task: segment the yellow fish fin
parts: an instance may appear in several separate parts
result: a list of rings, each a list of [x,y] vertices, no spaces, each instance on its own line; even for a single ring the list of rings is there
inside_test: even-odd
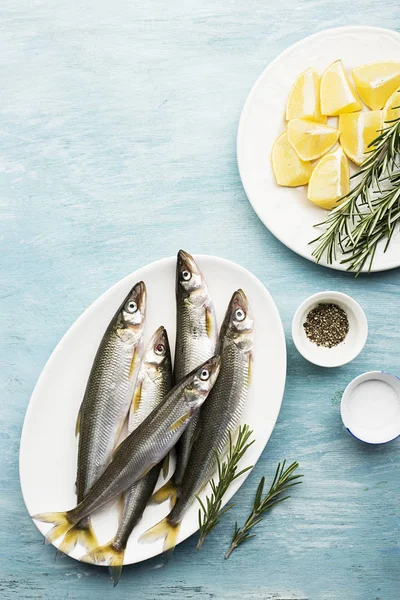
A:
[[[175,505],[177,497],[177,489],[174,483],[170,480],[161,487],[158,491],[154,493],[150,499],[150,504],[160,504],[169,499],[171,509]]]
[[[135,392],[132,401],[131,408],[131,412],[133,412],[133,413],[137,411],[140,405],[142,392],[142,383],[141,383],[136,387]]]
[[[75,436],[76,438],[79,434],[80,432],[81,420],[82,404],[79,409],[76,421],[75,430]]]
[[[89,551],[97,547],[99,544],[90,522],[89,520],[85,525],[78,523],[67,532],[59,547],[58,552],[60,553],[69,554],[75,547],[78,544],[82,545],[87,551]]]
[[[206,313],[206,330],[208,337],[212,338],[213,333],[213,329],[214,325],[212,315],[210,308],[206,307],[205,311]]]
[[[123,494],[118,498],[117,503],[118,509],[118,513],[119,523],[121,520],[123,515],[125,502],[125,495]]]
[[[109,570],[114,583],[114,588],[118,583],[121,575],[124,558],[125,548],[120,549],[116,549],[113,544],[114,540],[112,540],[107,544],[94,548],[80,559],[82,561],[86,563],[104,565],[109,566]]]
[[[249,387],[251,384],[252,378],[252,374],[253,368],[252,370],[253,357],[252,352],[249,352],[248,359],[248,369],[247,382]]]
[[[33,515],[32,518],[39,521],[53,524],[53,528],[45,535],[46,541],[47,543],[51,543],[60,537],[68,532],[75,524],[69,521],[67,512],[51,512],[49,513],[44,513]]]
[[[160,539],[164,539],[163,551],[171,551],[175,548],[180,528],[180,523],[176,524],[171,524],[167,517],[149,529],[140,536],[139,541],[141,543],[149,543]]]
[[[180,417],[170,426],[169,431],[176,431],[192,416],[193,412],[189,410],[189,411],[182,416]]]
[[[137,361],[139,360],[139,354],[137,346],[136,346],[132,356],[129,374],[129,377],[132,377],[135,371]]]

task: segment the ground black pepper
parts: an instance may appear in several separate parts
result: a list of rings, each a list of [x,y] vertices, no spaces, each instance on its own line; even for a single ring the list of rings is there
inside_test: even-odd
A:
[[[344,340],[349,330],[349,324],[347,315],[345,311],[337,305],[332,303],[321,303],[309,312],[303,325],[306,334],[309,340],[317,345],[330,348],[336,346]]]

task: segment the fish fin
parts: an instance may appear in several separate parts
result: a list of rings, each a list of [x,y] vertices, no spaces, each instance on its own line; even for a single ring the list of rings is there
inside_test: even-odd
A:
[[[42,513],[33,515],[32,518],[39,521],[46,523],[50,523],[54,525],[52,529],[45,535],[45,543],[51,543],[60,537],[68,532],[74,525],[74,523],[69,521],[67,512],[51,512],[47,513]]]
[[[180,523],[175,525],[170,522],[167,517],[166,517],[141,535],[138,541],[141,543],[150,543],[162,539],[164,539],[163,552],[172,551],[175,547],[180,528]]]
[[[58,552],[68,554],[73,550],[78,543],[84,547],[88,551],[96,548],[99,544],[90,522],[83,527],[79,522],[67,532],[59,547]]]
[[[122,569],[123,565],[121,564],[119,565],[111,565],[109,568],[109,572],[111,577],[113,581],[113,586],[116,587],[119,582],[122,573]]]
[[[107,467],[111,461],[113,457],[113,455],[118,448],[122,442],[123,440],[120,443],[121,434],[123,430],[127,417],[126,417],[121,420],[121,421],[118,427],[118,429],[115,436],[113,452],[108,461],[102,467],[100,471],[101,475]]]
[[[141,400],[143,382],[141,382],[137,387],[135,391],[131,406],[133,410],[134,413],[138,410]]]
[[[171,509],[175,505],[177,497],[177,489],[174,483],[170,480],[161,487],[158,491],[154,493],[150,499],[150,504],[160,504],[169,499],[170,500]]]
[[[213,330],[214,324],[212,314],[212,312],[209,307],[206,307],[205,311],[206,315],[206,331],[209,338],[213,337]]]
[[[81,420],[82,404],[79,409],[76,421],[75,430],[75,437],[79,437],[78,436],[80,432],[81,422]]]
[[[136,386],[130,407],[128,419],[128,431],[131,432],[135,427],[135,414],[139,408],[141,400],[142,391],[142,387],[143,383],[142,382]]]
[[[137,346],[136,346],[132,356],[130,368],[129,373],[129,377],[131,377],[134,375],[136,368],[136,364],[139,359],[139,354]]]
[[[114,583],[114,587],[116,586],[121,576],[124,557],[125,549],[116,549],[112,542],[115,540],[111,540],[110,542],[104,545],[96,547],[79,559],[85,563],[109,566],[110,574]]]
[[[195,442],[199,437],[200,434],[202,430],[201,420],[199,418],[195,426],[193,434],[192,433],[191,448],[192,448]]]
[[[118,513],[119,523],[121,520],[123,515],[125,503],[125,498],[123,493],[118,499],[117,502],[118,509]]]
[[[248,386],[250,386],[252,379],[252,367],[253,357],[252,352],[249,352],[248,357],[248,371],[247,380]]]
[[[169,471],[170,461],[170,455],[169,453],[165,456],[162,467],[162,471],[164,479],[166,479],[168,475]]]
[[[169,431],[172,432],[177,430],[192,416],[193,412],[193,411],[190,410],[182,416],[177,419],[169,428]]]
[[[149,473],[153,468],[155,465],[156,464],[151,464],[145,471],[141,476],[140,479],[141,479],[149,474]]]

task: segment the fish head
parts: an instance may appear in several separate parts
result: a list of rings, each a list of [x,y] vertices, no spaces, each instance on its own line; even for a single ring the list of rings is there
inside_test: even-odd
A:
[[[247,298],[243,290],[239,289],[233,293],[232,297],[228,306],[223,324],[222,323],[220,338],[222,340],[226,337],[234,342],[238,346],[244,350],[251,350],[253,327],[253,315]]]
[[[171,362],[171,357],[168,336],[166,329],[161,325],[153,335],[150,342],[144,358],[145,362],[159,369],[162,365],[168,366]]]
[[[177,256],[176,277],[176,292],[177,298],[182,298],[194,305],[202,305],[208,296],[208,289],[203,275],[193,257],[188,253],[180,249]]]
[[[142,331],[144,325],[146,308],[146,297],[147,293],[145,284],[141,281],[134,286],[128,295],[121,309],[120,317],[124,326]]]
[[[214,385],[219,373],[221,361],[219,356],[214,356],[205,362],[198,368],[191,373],[186,391],[186,399],[190,406],[190,409],[194,411],[203,404]]]

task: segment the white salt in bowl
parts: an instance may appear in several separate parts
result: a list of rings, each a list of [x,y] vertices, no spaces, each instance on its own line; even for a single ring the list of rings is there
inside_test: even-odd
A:
[[[381,444],[391,441],[400,435],[400,379],[392,374],[381,371],[371,371],[358,376],[348,385],[343,394],[341,402],[341,417],[346,428],[353,436],[362,441],[371,444]]]
[[[302,303],[296,311],[292,321],[292,335],[295,346],[302,356],[312,363],[324,367],[338,367],[350,362],[362,351],[368,336],[368,325],[366,316],[360,305],[351,297],[340,292],[330,291],[324,291],[311,296]],[[337,305],[346,312],[349,324],[349,331],[344,341],[331,348],[320,346],[309,340],[304,329],[304,323],[309,312],[322,303],[332,303]]]

